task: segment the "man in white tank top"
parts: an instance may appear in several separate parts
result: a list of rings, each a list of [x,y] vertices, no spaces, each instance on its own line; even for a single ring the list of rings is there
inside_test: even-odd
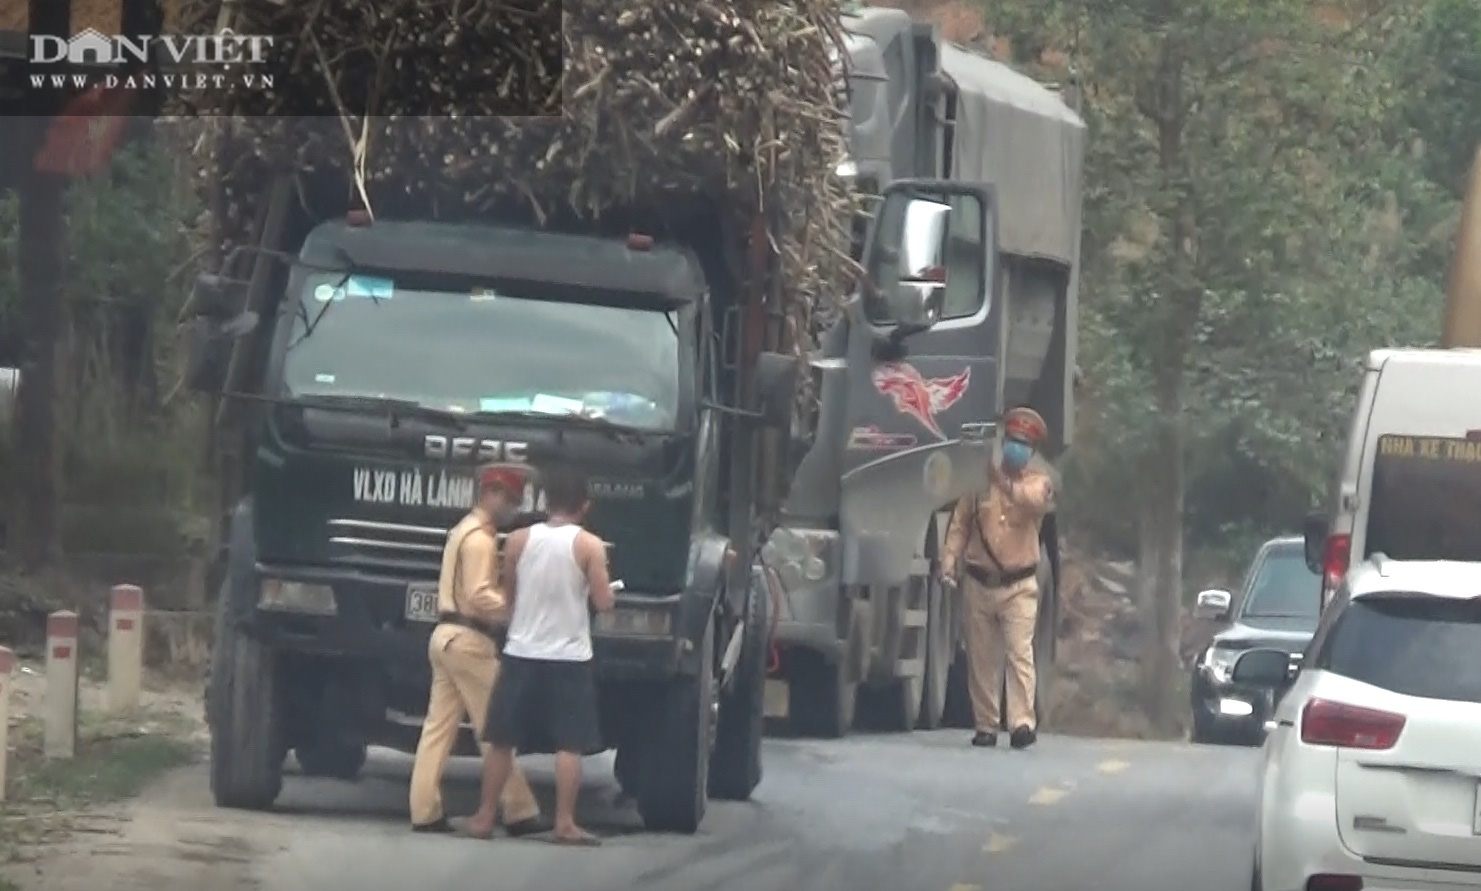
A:
[[[615,605],[603,541],[579,526],[589,508],[586,479],[575,472],[557,470],[544,475],[548,521],[511,534],[506,543],[504,590],[512,596],[511,613],[501,672],[490,698],[483,738],[492,748],[486,766],[479,810],[469,819],[468,834],[482,838],[492,836],[498,801],[514,769],[514,749],[553,747],[556,751],[556,808],[553,837],[560,844],[596,845],[599,841],[575,822],[575,805],[580,786],[582,756],[603,750],[592,664],[590,606],[605,612]]]

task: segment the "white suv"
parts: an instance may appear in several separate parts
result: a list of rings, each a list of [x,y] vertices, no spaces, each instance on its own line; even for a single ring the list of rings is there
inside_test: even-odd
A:
[[[1293,678],[1285,652],[1252,649],[1235,664],[1234,677],[1248,683],[1273,685],[1283,691],[1267,729],[1259,789],[1253,891],[1447,891],[1481,887],[1481,613],[1481,563],[1395,562],[1379,557],[1353,568],[1336,592]]]

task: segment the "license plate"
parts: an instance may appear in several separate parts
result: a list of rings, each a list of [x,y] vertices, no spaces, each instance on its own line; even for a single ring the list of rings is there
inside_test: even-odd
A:
[[[1478,786],[1473,815],[1473,834],[1481,837],[1481,782],[1478,782]]]
[[[405,616],[408,621],[431,623],[435,624],[438,619],[438,592],[436,583],[413,583],[408,586],[406,597]]]
[[[789,716],[789,686],[786,681],[769,679],[765,681],[764,694],[764,717],[771,718],[784,719]]]

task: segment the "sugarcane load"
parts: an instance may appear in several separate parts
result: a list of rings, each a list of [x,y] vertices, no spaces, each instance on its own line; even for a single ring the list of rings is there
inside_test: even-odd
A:
[[[458,708],[429,708],[433,629],[469,619],[439,583],[449,527],[477,513],[482,467],[527,467],[522,511],[545,510],[545,480],[588,480],[582,523],[604,546],[616,603],[590,626],[595,712],[584,747],[616,750],[617,777],[649,828],[695,832],[710,798],[747,799],[761,778],[761,735],[772,596],[755,561],[784,497],[812,306],[841,300],[857,267],[848,255],[853,203],[844,177],[848,109],[841,71],[838,3],[565,2],[563,31],[550,4],[513,12],[475,2],[355,4],[330,0],[313,8],[258,2],[193,7],[201,27],[274,35],[273,93],[238,87],[178,99],[219,115],[203,168],[220,250],[215,272],[199,277],[193,299],[191,386],[216,398],[222,501],[213,578],[221,616],[208,693],[214,796],[221,806],[267,808],[278,796],[289,750],[308,775],[356,776],[372,743],[413,750],[427,722],[438,745],[473,754],[477,728],[445,726]],[[575,735],[508,738],[519,752],[567,752]],[[515,47],[531,59],[504,65],[498,47]],[[435,799],[416,809],[437,825]],[[509,628],[520,624],[520,585]]]
[[[183,105],[230,115],[232,133],[216,142],[215,183],[225,196],[220,236],[230,244],[246,242],[273,173],[336,174],[331,202],[349,197],[367,205],[376,218],[463,219],[523,205],[537,221],[571,217],[620,227],[634,211],[710,203],[747,225],[757,211],[774,209],[771,233],[784,258],[783,301],[791,308],[827,294],[848,269],[849,188],[835,173],[846,154],[846,98],[836,63],[842,39],[839,0],[705,3],[682,0],[525,0],[521,3],[409,0],[364,5],[339,0],[309,5],[250,0],[235,6],[235,32],[275,35],[267,70],[276,73],[272,92],[235,82],[226,92],[183,96]],[[186,9],[193,28],[205,31],[220,21],[221,0],[203,0]]]

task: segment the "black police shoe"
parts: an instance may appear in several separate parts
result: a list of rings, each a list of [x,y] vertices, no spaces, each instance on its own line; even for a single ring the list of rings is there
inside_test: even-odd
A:
[[[429,833],[446,834],[454,832],[454,828],[445,816],[429,823],[417,824],[412,824],[412,831],[419,833]]]
[[[1010,735],[1010,744],[1013,749],[1021,750],[1033,745],[1036,741],[1036,734],[1035,730],[1027,726],[1021,725],[1013,730]]]
[[[976,732],[971,741],[972,746],[977,747],[984,747],[991,748],[996,746],[997,742],[997,737],[996,733],[981,731]]]

